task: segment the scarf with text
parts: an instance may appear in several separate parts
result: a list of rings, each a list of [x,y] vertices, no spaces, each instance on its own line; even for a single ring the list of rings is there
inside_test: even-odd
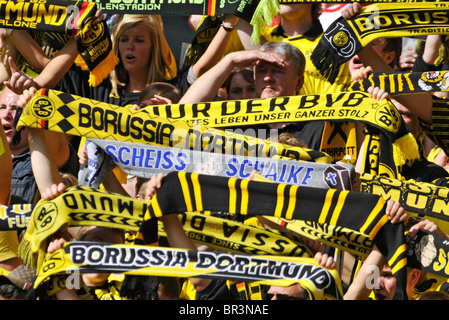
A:
[[[94,0],[98,7],[107,13],[125,13],[130,14],[134,13],[143,14],[164,14],[188,16],[193,14],[198,15],[204,15],[213,17],[228,14],[232,14],[250,23],[253,27],[253,31],[251,37],[253,43],[258,43],[260,35],[266,25],[270,25],[273,17],[277,16],[279,12],[279,4],[278,0],[257,0],[249,1],[245,0],[229,1],[205,0],[196,0],[187,2],[166,2],[162,1],[146,3],[146,1],[138,2],[120,2],[108,0]],[[213,30],[212,26],[209,30]]]
[[[41,89],[27,104],[19,120],[17,131],[24,127],[31,127],[65,133],[77,136],[83,136],[87,138],[104,139],[172,147],[177,148],[246,156],[269,157],[279,156],[298,160],[311,161],[322,163],[330,163],[334,160],[328,155],[322,152],[309,149],[289,146],[279,143],[228,131],[221,130],[198,124],[193,124],[186,120],[165,118],[142,111],[135,111],[115,105],[105,103],[53,90]],[[188,104],[192,108],[197,108],[199,104]]]
[[[204,278],[251,282],[257,284],[287,286],[298,283],[306,289],[311,299],[322,300],[342,300],[341,282],[337,272],[320,266],[311,258],[285,257],[258,255],[235,254],[220,252],[208,252],[182,249],[135,245],[116,245],[94,242],[69,242],[62,249],[47,255],[42,266],[37,272],[37,277],[34,283],[35,289],[42,285],[54,276],[69,272],[90,273],[117,273],[129,275],[177,277],[181,278],[190,277],[200,277]]]
[[[46,250],[46,241],[59,231],[70,225],[91,226],[96,226],[113,228],[136,232],[141,230],[141,223],[147,208],[147,202],[98,189],[81,186],[69,187],[62,195],[61,195],[49,201],[41,200],[34,206],[28,226],[24,235],[24,239],[29,243],[29,250],[34,253],[38,252],[38,256],[37,267],[42,263],[43,254]],[[153,226],[147,225],[151,237],[148,241],[154,244],[157,242],[157,223],[153,222]]]
[[[372,73],[365,79],[352,83],[347,87],[346,91],[365,91],[370,87],[378,87],[385,90],[392,95],[410,94],[428,92],[445,92],[449,91],[449,71],[430,71],[426,72],[410,72],[406,73],[384,72],[376,72]]]
[[[96,86],[102,82],[114,68],[118,61],[118,59],[113,52],[108,29],[104,21],[92,27],[92,21],[97,10],[96,4],[92,2],[82,1],[58,0],[44,0],[36,2],[28,2],[24,1],[8,0],[0,5],[0,27],[8,29],[21,29],[60,33],[66,34],[75,37],[79,54],[74,62],[83,69],[90,71],[89,84],[92,86]]]
[[[137,111],[49,89],[41,89],[28,103],[19,120],[17,130],[27,126],[91,138],[148,144],[227,154],[262,157],[283,157],[322,163],[331,163],[334,159],[324,152],[303,148],[290,146],[247,135],[244,130],[222,130],[229,126],[284,122],[313,121],[335,121],[340,122],[355,121],[365,123],[367,128],[365,146],[370,156],[365,163],[364,169],[373,174],[387,174],[393,177],[398,177],[398,167],[420,157],[418,146],[413,136],[406,127],[400,114],[391,102],[387,100],[380,102],[370,98],[367,93],[359,92],[340,93],[323,95],[299,96],[229,101],[219,101],[161,106],[151,106]]]
[[[326,224],[313,221],[309,221],[293,219],[289,219],[265,215],[264,218],[290,231],[311,239],[322,243],[334,248],[340,248],[345,251],[362,258],[366,258],[373,248],[373,240],[367,235],[359,231],[337,225]]]
[[[415,268],[434,274],[441,276],[446,279],[449,278],[449,271],[446,267],[447,261],[447,254],[449,247],[448,239],[424,229],[420,229],[414,238],[406,237],[407,245],[407,254],[409,267]]]
[[[97,188],[100,184],[105,172],[111,169],[108,158],[110,157],[115,164],[128,174],[144,178],[148,178],[159,173],[167,174],[173,171],[183,171],[187,172],[238,178],[242,179],[249,178],[253,170],[259,171],[260,175],[269,181],[281,183],[293,184],[321,188],[334,188],[342,190],[351,190],[351,178],[355,175],[354,166],[345,164],[340,165],[269,158],[247,157],[157,146],[97,139],[86,139],[85,143],[88,151],[88,164],[81,175],[80,184]],[[98,148],[92,148],[93,144]]]
[[[398,168],[408,161],[412,161],[421,157],[416,140],[406,127],[402,118],[396,108],[386,100],[380,102],[369,97],[366,92],[358,91],[354,92],[343,92],[330,94],[282,97],[267,99],[259,99],[197,103],[198,104],[186,105],[149,106],[142,110],[156,116],[160,116],[172,119],[185,119],[189,121],[206,125],[210,127],[222,128],[263,123],[326,121],[326,125],[339,124],[346,122],[356,122],[363,123],[367,129],[365,145],[366,151],[369,156],[364,164],[364,170],[374,174],[387,174],[392,177],[398,177]],[[332,135],[338,132],[339,127],[325,126],[322,138],[321,151],[326,152],[332,149],[332,144],[325,147]],[[348,147],[350,139],[345,139]]]
[[[395,299],[404,299],[406,264],[404,231],[402,224],[392,224],[385,213],[386,203],[382,197],[358,192],[342,191],[334,189],[321,189],[274,183],[268,183],[238,179],[185,173],[186,172],[172,172],[165,177],[161,187],[149,203],[148,211],[145,216],[142,225],[142,231],[146,223],[165,214],[183,212],[205,212],[209,211],[222,212],[244,216],[265,215],[297,220],[315,221],[321,224],[336,225],[361,232],[369,236],[386,258],[398,282]]]
[[[449,213],[448,200],[449,188],[435,185],[436,184],[421,182],[416,182],[412,180],[399,180],[392,178],[379,176],[375,176],[368,174],[360,174],[361,186],[361,192],[378,195],[386,199],[392,199],[400,203],[405,210],[412,215],[425,217],[430,220],[434,220],[442,230],[449,234]]]
[[[348,20],[341,17],[332,23],[326,31],[311,56],[312,61],[323,76],[327,78],[330,82],[334,82],[339,70],[340,65],[347,61],[361,50],[373,40],[380,37],[409,37],[433,34],[449,34],[449,14],[448,10],[449,4],[441,2],[442,3],[412,3],[402,6],[394,4],[380,3],[363,7],[360,13]]]
[[[255,255],[271,255],[284,256],[307,257],[313,257],[313,252],[305,245],[301,239],[290,234],[272,229],[266,229],[260,226],[251,225],[244,222],[240,222],[233,219],[231,217],[225,218],[217,214],[217,216],[192,212],[178,213],[179,218],[184,230],[189,238],[196,243],[201,244],[220,251],[234,253],[243,253]],[[159,225],[158,235],[162,236],[167,236],[161,222]]]
[[[0,205],[0,231],[22,230],[26,229],[30,220],[31,215],[34,205],[32,204],[16,204],[14,205]]]

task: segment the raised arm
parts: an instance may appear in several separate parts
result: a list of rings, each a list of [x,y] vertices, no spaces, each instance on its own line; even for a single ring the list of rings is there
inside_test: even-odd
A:
[[[206,50],[196,63],[192,66],[193,72],[196,77],[200,77],[202,75],[208,70],[218,63],[223,57],[226,50],[226,47],[231,37],[232,33],[231,31],[228,31],[224,28],[233,29],[238,24],[239,18],[233,15],[227,14],[223,21],[223,26],[221,26]]]
[[[212,101],[214,98],[218,90],[225,81],[229,75],[236,67],[245,68],[255,65],[262,60],[282,66],[284,66],[284,63],[271,54],[257,50],[248,50],[246,51],[239,51],[228,54],[213,67],[196,80],[181,99],[179,103],[190,103],[206,101]]]
[[[64,185],[60,174],[58,168],[67,162],[69,155],[67,141],[64,134],[32,128],[28,128],[32,167],[36,182],[42,197],[49,199],[62,193],[65,189],[65,185]]]
[[[394,95],[394,99],[404,107],[406,108],[416,116],[429,124],[432,123],[432,97],[430,93],[423,93],[421,94],[416,94]],[[370,66],[374,72],[394,72],[393,68],[369,45],[367,45],[357,54],[358,56],[365,66]],[[342,15],[345,19],[349,19],[359,13],[362,8],[360,4],[355,2],[347,6],[342,10]]]
[[[54,88],[61,80],[73,64],[75,59],[78,55],[78,52],[75,38],[71,38],[64,46],[45,66],[45,67],[35,79],[31,78],[31,77],[18,72],[13,72],[10,81],[4,81],[4,84],[15,92],[20,93],[20,89],[24,90],[31,87],[40,88]],[[101,9],[96,12],[92,25],[100,23],[105,18]],[[31,83],[28,87],[23,87],[22,82],[24,82],[23,77],[28,76],[27,80]]]
[[[65,189],[59,170],[62,167],[69,161],[70,151],[67,139],[64,133],[32,128],[28,128],[28,135],[33,173],[39,190],[42,196],[46,198],[48,194],[55,196],[63,192]],[[25,104],[34,95],[36,88],[31,88],[23,93],[21,97],[21,103]]]

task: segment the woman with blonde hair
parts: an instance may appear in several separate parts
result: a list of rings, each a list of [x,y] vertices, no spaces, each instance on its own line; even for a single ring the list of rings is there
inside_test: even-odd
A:
[[[119,62],[115,69],[110,75],[110,79],[112,86],[112,94],[119,95],[118,86],[125,86],[129,92],[141,92],[145,87],[154,82],[164,81],[173,78],[176,74],[176,63],[169,46],[164,35],[160,16],[152,15],[127,15],[118,22],[113,30],[113,48],[114,52],[119,59]],[[137,61],[139,53],[143,55],[141,61]],[[145,34],[145,28],[148,32],[147,37]],[[142,51],[137,52],[141,47]]]
[[[75,95],[95,100],[125,107],[130,107],[136,103],[142,90],[152,82],[161,81],[167,81],[175,75],[176,68],[173,64],[172,54],[164,35],[160,18],[152,15],[126,15],[116,22],[111,39],[114,51],[119,60],[114,70],[96,87],[89,86],[88,79],[89,75],[88,71],[82,70],[73,63],[78,54],[75,39],[70,39],[60,53],[57,59],[52,59],[35,79],[23,74],[21,75],[28,78],[28,87],[43,88],[52,88]],[[9,84],[18,87],[24,82],[19,80]],[[15,64],[12,60],[13,69]],[[27,89],[22,87],[17,89]]]

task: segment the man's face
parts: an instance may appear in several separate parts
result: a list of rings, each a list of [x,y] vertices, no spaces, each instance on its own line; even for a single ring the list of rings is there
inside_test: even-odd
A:
[[[391,269],[388,267],[384,267],[380,276],[378,280],[378,283],[379,287],[373,290],[376,300],[392,300],[395,292],[396,286],[396,279],[392,273]]]
[[[12,151],[17,148],[22,148],[28,145],[28,140],[26,135],[28,130],[22,130],[22,138],[19,144],[14,146],[12,144],[12,138],[15,131],[13,125],[17,109],[20,108],[18,102],[19,96],[6,88],[5,88],[0,95],[0,118],[6,137],[6,139]]]
[[[260,98],[267,98],[287,96],[294,96],[302,86],[303,82],[303,76],[298,76],[290,59],[286,59],[281,55],[274,53],[270,53],[284,60],[285,66],[281,67],[281,66],[263,61],[256,65],[255,72],[255,76],[256,92]]]

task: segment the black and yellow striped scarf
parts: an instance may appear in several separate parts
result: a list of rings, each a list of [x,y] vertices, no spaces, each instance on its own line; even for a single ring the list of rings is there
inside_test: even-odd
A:
[[[445,98],[441,98],[436,96],[432,96],[432,123],[430,124],[421,120],[420,121],[420,125],[426,135],[439,147],[447,154],[449,154],[449,127],[448,123],[449,115],[449,100]]]
[[[391,224],[385,213],[385,200],[378,196],[355,192],[309,188],[282,184],[268,183],[237,179],[232,179],[179,172],[169,174],[165,177],[162,187],[151,201],[146,215],[142,224],[142,228],[150,221],[166,214],[190,211],[203,212],[214,211],[246,216],[259,215],[264,215],[296,220],[314,221],[323,224],[336,225],[359,231],[369,236],[385,256],[394,273],[398,280],[397,298],[406,300],[405,290],[405,273],[407,264],[403,224]]]
[[[91,25],[92,21],[97,10],[96,3],[85,1],[55,0],[44,0],[36,2],[29,2],[12,0],[8,0],[0,6],[0,27],[8,29],[21,29],[61,33],[75,37],[79,54],[75,61],[82,69],[90,71],[89,84],[94,87],[102,82],[114,68],[119,61],[112,50],[112,45],[106,23],[103,21],[95,26]]]
[[[429,71],[427,72],[410,72],[406,73],[394,72],[374,72],[364,79],[350,84],[346,89],[348,91],[365,91],[370,87],[378,87],[383,89],[391,95],[413,94],[429,92],[444,92],[449,91],[449,71]]]
[[[322,75],[326,77],[330,82],[334,82],[338,73],[340,65],[347,61],[373,40],[379,37],[411,37],[419,35],[440,34],[449,34],[449,17],[448,8],[446,3],[422,3],[409,3],[406,5],[380,3],[363,7],[360,13],[348,20],[342,17],[333,22],[325,32],[318,45],[311,56],[313,62]]]
[[[411,180],[400,180],[392,178],[380,176],[375,176],[368,174],[360,174],[361,186],[361,192],[378,195],[386,199],[392,199],[400,203],[403,208],[412,216],[419,216],[434,221],[444,232],[449,233],[449,211],[448,202],[449,188],[436,185],[432,183],[418,182]]]

